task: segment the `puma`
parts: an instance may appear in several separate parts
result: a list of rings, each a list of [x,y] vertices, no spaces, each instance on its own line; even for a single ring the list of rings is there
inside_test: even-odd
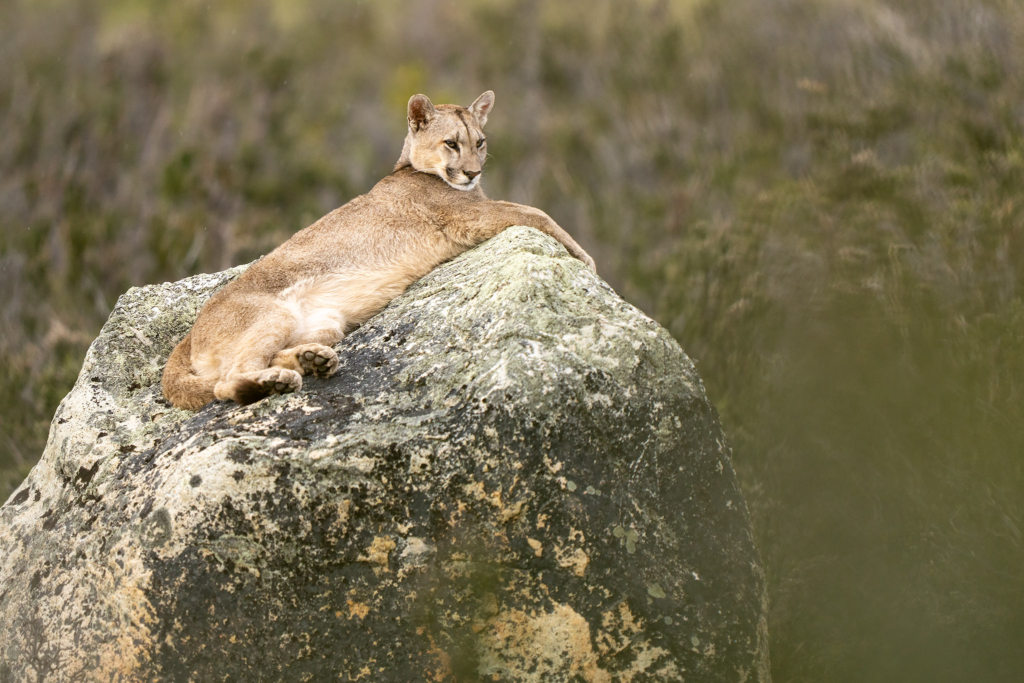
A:
[[[515,225],[533,226],[558,240],[571,254],[593,269],[595,264],[585,251],[543,211],[519,204],[487,199],[479,183],[487,147],[483,128],[494,103],[494,92],[486,91],[469,108],[444,104],[435,106],[421,93],[410,98],[407,109],[408,132],[395,170],[370,190],[300,231],[207,300],[192,329],[171,353],[162,377],[163,394],[177,407],[196,410],[217,398],[247,405],[269,395],[300,390],[303,375],[330,376],[338,369],[338,358],[332,346],[439,264]]]

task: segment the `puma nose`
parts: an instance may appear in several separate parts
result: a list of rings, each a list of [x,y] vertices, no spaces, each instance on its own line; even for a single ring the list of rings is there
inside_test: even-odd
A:
[[[467,178],[471,180],[480,175],[481,171],[478,170],[476,171],[465,170],[463,171]]]

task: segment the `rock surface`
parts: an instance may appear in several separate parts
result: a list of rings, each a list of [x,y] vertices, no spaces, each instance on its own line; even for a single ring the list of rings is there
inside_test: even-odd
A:
[[[528,228],[515,228],[435,270],[338,346],[341,368],[331,380],[307,379],[302,393],[269,398],[247,407],[215,402],[195,414],[171,408],[159,394],[161,366],[211,293],[242,269],[126,292],[90,350],[74,389],[58,408],[42,460],[0,511],[0,681],[442,681],[768,681],[765,588],[747,516],[719,423],[691,362],[667,332],[627,303],[552,240]]]

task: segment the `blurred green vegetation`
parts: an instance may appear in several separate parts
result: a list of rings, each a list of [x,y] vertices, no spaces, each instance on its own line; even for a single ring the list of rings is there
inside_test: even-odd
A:
[[[695,360],[732,440],[769,578],[774,681],[1016,681],[1024,667],[1024,49],[1024,5],[1013,0],[598,0],[576,3],[507,0],[398,2],[270,1],[10,0],[0,7],[0,383],[0,498],[6,498],[41,453],[54,409],[77,375],[85,351],[119,294],[130,286],[173,279],[250,260],[386,175],[400,152],[406,99],[416,92],[465,104],[489,87],[497,92],[486,185],[490,195],[544,207],[596,257],[600,271],[622,294],[669,328]]]

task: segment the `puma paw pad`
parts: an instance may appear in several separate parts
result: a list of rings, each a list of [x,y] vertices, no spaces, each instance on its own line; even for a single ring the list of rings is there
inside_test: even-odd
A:
[[[339,360],[335,351],[329,347],[321,345],[308,345],[297,353],[297,358],[305,374],[313,374],[319,377],[329,377],[337,371]]]

